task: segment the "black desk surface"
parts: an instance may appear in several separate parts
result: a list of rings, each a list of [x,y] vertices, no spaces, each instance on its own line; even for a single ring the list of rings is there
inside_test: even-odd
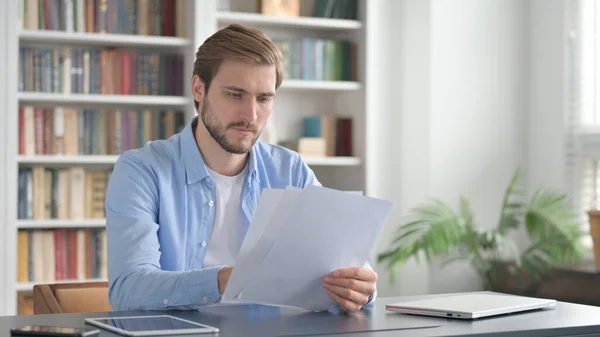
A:
[[[219,336],[235,337],[311,335],[315,336],[356,337],[361,336],[380,337],[403,336],[484,336],[492,335],[515,336],[600,336],[600,307],[588,306],[559,302],[555,309],[530,312],[469,321],[441,318],[415,316],[386,312],[384,304],[424,298],[433,295],[387,298],[379,298],[372,310],[352,314],[308,313],[272,307],[248,305],[240,306],[221,306],[206,308],[200,311],[171,311],[166,313],[179,317],[218,327],[220,331]],[[84,325],[84,317],[124,316],[166,314],[155,312],[121,312],[0,317],[0,337],[10,336],[10,328],[28,325],[46,325],[79,327]],[[435,325],[438,327],[408,330],[388,330],[416,322]],[[327,334],[328,331],[361,331],[352,333]],[[99,337],[116,335],[102,329]]]

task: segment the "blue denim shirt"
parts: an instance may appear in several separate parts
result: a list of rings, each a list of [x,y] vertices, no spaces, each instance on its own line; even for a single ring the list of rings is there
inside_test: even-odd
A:
[[[217,275],[222,266],[202,268],[213,224],[215,209],[215,189],[193,135],[193,128],[198,121],[196,117],[179,133],[166,140],[151,141],[142,148],[128,151],[119,157],[113,171],[106,198],[106,226],[108,245],[108,265],[109,299],[113,310],[143,310],[198,309],[208,304],[220,302],[221,298],[218,288]],[[241,204],[244,231],[248,229],[259,199],[261,190],[265,188],[284,188],[290,185],[301,188],[311,184],[320,185],[313,172],[297,153],[281,147],[257,142],[250,152],[247,174],[242,191]]]

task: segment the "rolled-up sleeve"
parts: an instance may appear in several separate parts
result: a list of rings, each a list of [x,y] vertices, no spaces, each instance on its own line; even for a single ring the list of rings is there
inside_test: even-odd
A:
[[[105,204],[108,259],[109,299],[113,310],[147,310],[196,309],[221,300],[218,288],[217,275],[222,266],[203,269],[180,271],[169,271],[161,270],[160,258],[162,249],[178,249],[178,247],[161,247],[158,236],[159,227],[158,220],[159,201],[158,181],[150,167],[140,161],[132,154],[128,152],[120,157],[115,165],[107,191]]]

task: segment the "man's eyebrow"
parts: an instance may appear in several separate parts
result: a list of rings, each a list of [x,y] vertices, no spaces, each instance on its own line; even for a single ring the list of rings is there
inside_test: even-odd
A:
[[[241,93],[249,93],[248,91],[242,88],[235,86],[223,86],[222,88],[232,91],[233,91]],[[264,96],[271,97],[275,96],[275,93],[273,92],[266,92],[262,93],[258,96]]]

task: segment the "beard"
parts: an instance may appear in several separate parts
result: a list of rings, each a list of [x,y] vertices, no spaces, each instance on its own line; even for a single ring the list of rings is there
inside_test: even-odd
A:
[[[207,99],[205,99],[202,105],[200,116],[205,127],[213,139],[226,151],[233,154],[245,154],[249,152],[258,139],[260,135],[258,128],[247,122],[239,122],[231,123],[226,126],[222,126],[214,116],[209,108]],[[243,128],[253,132],[254,136],[249,145],[238,144],[234,144],[227,138],[226,131],[235,128]]]

